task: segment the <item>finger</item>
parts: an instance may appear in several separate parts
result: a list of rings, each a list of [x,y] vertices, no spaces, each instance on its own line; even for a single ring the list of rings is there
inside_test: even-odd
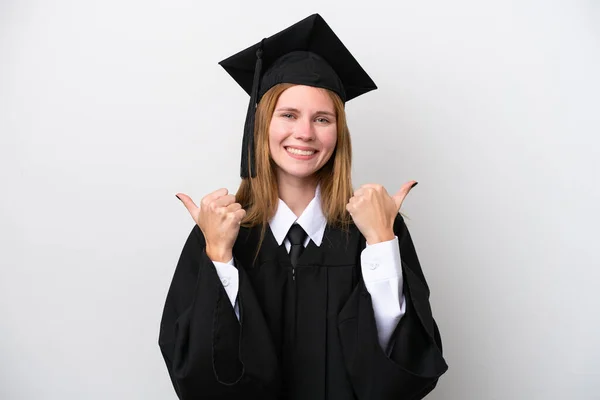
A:
[[[354,192],[354,195],[358,197],[367,195],[375,189],[375,188],[371,186],[366,186],[364,185],[362,186]]]
[[[355,194],[356,195],[360,196],[369,197],[374,194],[378,194],[380,193],[386,195],[387,195],[387,191],[386,190],[382,185],[376,184],[365,184],[360,187]]]
[[[346,205],[346,209],[351,215],[354,212],[355,208],[354,204],[351,202]]]
[[[354,221],[354,216],[356,212],[356,207],[352,204],[348,204],[346,207],[346,209],[353,221]]]
[[[399,210],[404,200],[412,188],[418,184],[418,182],[413,180],[406,183],[400,188],[396,194],[392,197],[398,209]]]
[[[211,206],[214,208],[222,207],[226,207],[230,205],[231,204],[235,203],[235,196],[230,194],[231,195],[227,195],[219,197],[215,199],[211,202]]]
[[[242,209],[242,207],[240,203],[234,203],[227,206],[226,207],[226,212],[231,213],[235,212],[241,209]]]
[[[373,189],[379,191],[385,191],[385,189],[382,185],[378,184],[370,183],[372,184],[365,184],[361,186],[361,189]]]
[[[356,196],[358,197],[354,197],[352,202],[351,203],[354,208],[358,207],[362,204],[369,201],[365,196]]]
[[[185,194],[181,193],[176,194],[176,195],[184,205],[188,211],[192,216],[194,216],[198,208],[197,206],[190,197]]]
[[[202,206],[206,207],[207,206],[213,201],[218,198],[224,196],[228,194],[228,190],[225,188],[221,188],[207,195],[203,198],[201,202]]]
[[[355,198],[359,198],[366,197],[377,191],[378,189],[374,187],[361,187],[354,192],[354,196]]]
[[[232,213],[234,220],[235,220],[239,223],[241,223],[246,214],[246,210],[242,209],[240,209]]]

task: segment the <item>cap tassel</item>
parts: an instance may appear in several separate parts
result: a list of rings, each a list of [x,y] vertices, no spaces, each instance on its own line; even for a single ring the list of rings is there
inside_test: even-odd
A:
[[[262,50],[264,38],[256,52],[257,61],[256,59],[253,81],[252,91],[250,99],[245,124],[243,137],[241,163],[241,178],[256,177],[254,135],[255,117],[262,65]]]

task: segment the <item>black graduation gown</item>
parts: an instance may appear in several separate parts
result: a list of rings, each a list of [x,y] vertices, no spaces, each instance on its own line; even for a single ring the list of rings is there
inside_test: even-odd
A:
[[[194,227],[183,249],[167,297],[160,328],[159,344],[175,389],[180,399],[283,399],[306,400],[406,400],[421,399],[435,387],[438,379],[447,369],[442,353],[441,339],[429,305],[429,290],[403,218],[399,214],[393,229],[399,239],[407,310],[392,337],[389,355],[380,347],[371,299],[361,276],[360,255],[366,241],[354,225],[346,232],[327,226],[320,248],[310,241],[293,272],[284,244],[279,246],[268,226],[260,253],[254,260],[261,228],[241,228],[233,250],[239,277],[238,303],[241,316],[238,320],[212,262],[206,255],[204,238],[199,228]]]

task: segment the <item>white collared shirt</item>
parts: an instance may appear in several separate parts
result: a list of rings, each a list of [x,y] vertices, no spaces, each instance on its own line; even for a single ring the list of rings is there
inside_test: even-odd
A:
[[[397,237],[391,240],[367,246],[361,253],[361,268],[364,283],[371,296],[380,344],[385,351],[391,336],[405,312],[405,298],[402,292],[403,280],[399,247]],[[287,204],[280,199],[275,216],[269,221],[270,228],[278,244],[284,243],[288,252],[291,246],[286,237],[290,227],[297,222],[307,234],[304,247],[312,240],[317,246],[321,245],[327,222],[321,208],[320,188],[317,187],[315,196],[300,216],[296,217]],[[237,295],[239,287],[238,273],[232,259],[227,263],[213,262],[226,292],[239,319],[239,310],[237,306]]]
[[[286,237],[291,226],[295,223],[299,224],[308,235],[303,246],[306,247],[311,240],[319,247],[322,241],[327,223],[326,218],[322,212],[321,205],[320,187],[317,187],[315,196],[307,206],[302,214],[298,218],[283,200],[279,199],[277,210],[275,215],[269,222],[270,227],[274,237],[279,245],[284,243],[289,253],[291,245]]]

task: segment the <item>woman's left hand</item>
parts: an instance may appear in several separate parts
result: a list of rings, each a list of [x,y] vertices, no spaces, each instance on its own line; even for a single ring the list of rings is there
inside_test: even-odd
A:
[[[392,196],[390,196],[382,185],[376,184],[365,184],[355,191],[353,196],[349,201],[346,207],[356,225],[367,241],[369,245],[381,242],[392,240],[395,236],[393,229],[394,222],[404,200],[410,191],[418,183],[415,181],[409,181],[403,185],[397,193]]]

